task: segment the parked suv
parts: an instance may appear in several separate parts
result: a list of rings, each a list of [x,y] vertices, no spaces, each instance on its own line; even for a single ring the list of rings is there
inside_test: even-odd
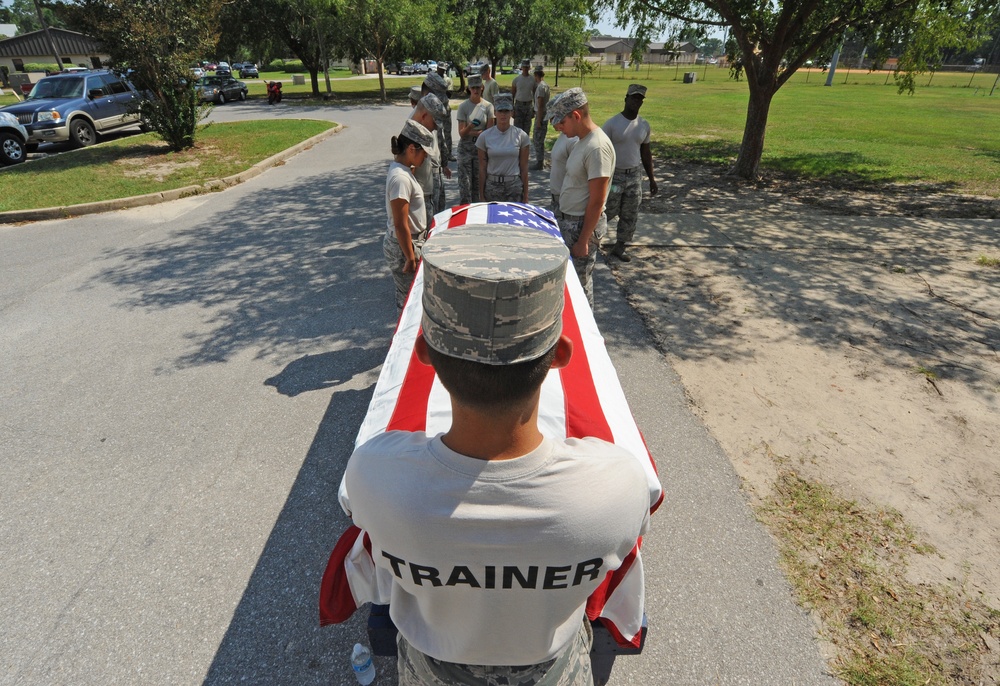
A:
[[[14,115],[0,111],[0,164],[5,166],[19,163],[25,160],[27,153],[26,147],[28,138],[27,132]]]
[[[112,72],[105,70],[97,70],[85,73],[59,74],[43,78],[37,82],[24,102],[11,105],[0,110],[14,115],[28,133],[28,149],[34,149],[39,143],[70,141],[75,147],[85,147],[97,142],[99,134],[139,124],[138,101],[142,96],[131,84]]]

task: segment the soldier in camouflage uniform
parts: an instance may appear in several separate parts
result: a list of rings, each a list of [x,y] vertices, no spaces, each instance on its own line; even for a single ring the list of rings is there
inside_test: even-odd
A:
[[[459,106],[457,113],[458,129],[460,140],[458,148],[458,169],[460,196],[460,203],[465,204],[480,201],[479,165],[476,143],[479,136],[494,123],[494,106],[482,98],[483,84],[481,77],[472,74],[467,81],[471,97]]]
[[[568,250],[560,240],[540,230],[508,224],[467,226],[438,232],[424,244],[421,330],[413,347],[417,361],[432,366],[454,409],[448,432],[431,437],[421,432],[389,431],[357,447],[345,470],[340,504],[367,535],[380,586],[386,585],[397,633],[399,685],[408,686],[475,684],[487,686],[593,686],[589,656],[593,636],[586,615],[587,602],[610,572],[621,567],[648,526],[650,505],[657,499],[639,462],[626,450],[598,439],[547,439],[539,430],[537,419],[542,383],[550,370],[566,367],[573,353],[572,341],[561,332]]]
[[[626,250],[626,244],[632,241],[635,232],[642,195],[642,170],[646,172],[649,182],[651,197],[657,193],[657,184],[654,177],[650,144],[650,125],[639,114],[647,88],[639,84],[629,84],[623,111],[610,119],[601,127],[615,145],[616,165],[606,205],[606,213],[609,220],[619,217],[616,233],[616,243],[609,252],[623,262],[631,261],[631,256]]]
[[[536,85],[535,79],[529,73],[531,66],[530,60],[526,59],[520,63],[521,74],[512,80],[511,91],[514,102],[514,125],[523,130],[530,138],[531,134],[532,114],[534,106],[534,93]]]
[[[448,116],[441,121],[437,133],[440,146],[445,160],[450,160],[452,156],[452,127],[448,86],[444,78],[436,72],[427,74],[424,80],[423,85],[428,91],[436,95],[448,111]]]
[[[544,169],[545,147],[545,140],[548,126],[547,107],[550,97],[550,88],[544,81],[544,68],[540,65],[534,69],[534,76],[536,87],[534,95],[535,103],[535,114],[534,131],[532,139],[536,162],[532,168],[536,170]]]

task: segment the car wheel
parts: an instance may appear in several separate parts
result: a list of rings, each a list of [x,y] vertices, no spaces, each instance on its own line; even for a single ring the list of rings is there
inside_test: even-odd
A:
[[[86,119],[78,118],[71,121],[70,126],[70,139],[74,146],[79,147],[86,147],[92,145],[97,142],[97,136],[94,128]]]
[[[220,92],[218,96],[218,104],[221,105],[225,104],[226,100],[225,94],[221,92]]]
[[[245,101],[247,96],[246,90],[245,92],[241,90],[239,94],[239,100],[241,101]]]
[[[9,165],[17,164],[25,161],[27,153],[25,145],[17,135],[5,131],[0,134],[0,164]]]

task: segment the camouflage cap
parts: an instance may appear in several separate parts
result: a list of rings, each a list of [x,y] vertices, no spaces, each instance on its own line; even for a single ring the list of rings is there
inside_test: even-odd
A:
[[[481,75],[476,75],[474,74],[469,76],[467,80],[467,84],[469,88],[483,88],[483,80]]]
[[[509,111],[513,110],[513,96],[509,93],[498,93],[494,98],[493,104],[495,111]]]
[[[523,59],[520,63],[520,68],[530,68],[531,64],[530,59]]]
[[[554,108],[563,96],[563,92],[552,96],[547,106],[546,115],[546,119],[551,121],[553,116],[553,111],[559,111]]]
[[[431,92],[441,96],[446,96],[447,92],[447,85],[442,76],[438,75],[435,71],[427,74],[423,82],[423,83]]]
[[[432,93],[428,93],[419,99],[419,103],[431,114],[434,119],[441,120],[448,118],[450,111],[438,97]]]
[[[487,63],[481,66],[480,71],[481,74],[486,74],[491,73],[491,65]]]
[[[639,84],[630,84],[628,87],[626,97],[638,94],[644,98],[648,88],[643,85]]]
[[[548,109],[549,113],[549,118],[554,124],[558,124],[563,118],[571,112],[580,108],[588,103],[587,97],[581,88],[577,87],[566,90],[556,101],[549,103]]]
[[[429,346],[443,355],[493,365],[507,365],[538,358],[554,346],[562,330],[563,296],[568,250],[562,242],[536,229],[507,225],[470,225],[436,233],[424,244],[422,252],[424,273],[422,332]]]
[[[412,119],[408,119],[404,124],[399,136],[404,136],[418,145],[426,151],[429,155],[433,155],[434,149],[433,134],[424,126]]]
[[[544,69],[543,65],[538,65],[534,68],[533,73],[537,75],[544,75]]]
[[[411,86],[409,93],[409,99],[416,102],[420,101],[422,96],[422,90],[420,86]]]

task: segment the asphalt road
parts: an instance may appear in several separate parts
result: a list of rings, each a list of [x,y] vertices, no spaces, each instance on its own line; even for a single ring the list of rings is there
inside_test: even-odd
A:
[[[247,102],[216,109],[214,119],[302,115],[344,122],[345,131],[243,185],[222,192],[139,209],[0,229],[0,684],[354,684],[348,661],[350,646],[363,635],[362,617],[346,625],[319,629],[316,592],[328,553],[347,521],[336,503],[336,489],[394,329],[395,306],[380,247],[384,218],[382,187],[390,142],[408,111],[402,107],[337,109],[278,106]],[[667,495],[644,545],[650,635],[643,655],[618,659],[611,684],[830,684],[809,620],[791,600],[770,539],[751,516],[727,458],[685,406],[683,390],[603,265],[597,270],[598,317],[630,402],[660,468]],[[391,662],[379,658],[380,683],[393,683]],[[544,189],[533,183],[532,198],[544,198]],[[455,181],[447,192],[457,202]]]

